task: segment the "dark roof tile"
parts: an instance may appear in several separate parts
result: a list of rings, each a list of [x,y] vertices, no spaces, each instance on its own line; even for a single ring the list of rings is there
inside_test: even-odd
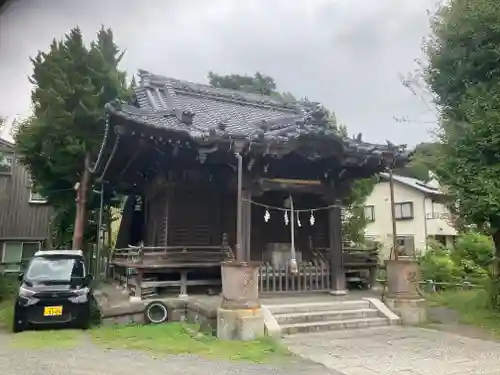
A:
[[[317,102],[290,101],[277,98],[223,89],[155,75],[145,71],[139,71],[139,86],[135,88],[136,106],[115,102],[108,103],[106,107],[110,115],[121,117],[140,124],[186,135],[196,141],[203,141],[214,136],[222,138],[244,139],[250,142],[273,144],[290,142],[299,139],[314,138],[328,149],[340,147],[346,163],[352,158],[354,164],[360,155],[370,155],[380,161],[383,153],[392,153],[404,162],[408,159],[403,147],[390,144],[378,145],[363,142],[360,137],[353,139],[341,137],[335,128],[330,127],[324,113]]]

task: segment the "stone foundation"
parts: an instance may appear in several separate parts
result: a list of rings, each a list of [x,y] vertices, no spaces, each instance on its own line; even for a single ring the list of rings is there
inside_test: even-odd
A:
[[[404,299],[386,298],[385,302],[388,307],[401,318],[402,325],[419,325],[425,323],[427,319],[426,304],[425,299]]]
[[[230,310],[219,308],[217,311],[217,338],[224,340],[236,340],[247,341],[254,340],[260,337],[264,336],[264,317],[261,309],[250,309]]]
[[[102,324],[107,325],[146,324],[144,315],[146,306],[153,301],[158,301],[164,304],[167,309],[169,322],[185,322],[194,323],[200,325],[200,329],[204,332],[212,334],[216,334],[217,316],[217,308],[209,304],[204,304],[195,300],[189,301],[176,298],[162,299],[157,299],[146,300],[110,307],[104,308],[102,312]]]
[[[217,332],[217,307],[210,305],[201,303],[197,301],[190,301],[186,307],[186,314],[185,319],[190,323],[194,323],[199,325],[201,331],[215,335]]]

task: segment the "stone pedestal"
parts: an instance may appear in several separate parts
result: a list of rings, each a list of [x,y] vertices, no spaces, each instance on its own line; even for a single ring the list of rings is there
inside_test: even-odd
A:
[[[264,336],[264,318],[261,309],[230,310],[219,308],[217,311],[217,338],[224,340],[238,340],[245,341],[254,340],[260,337]]]
[[[259,263],[241,262],[232,261],[221,264],[222,285],[222,302],[220,307],[217,312],[217,337],[220,339],[231,340],[252,340],[264,335],[264,318],[261,309],[258,292],[258,279]]]
[[[404,325],[419,325],[426,322],[427,318],[426,305],[425,299],[396,299],[386,298],[385,301],[386,305],[396,314],[401,318],[401,323]]]
[[[401,317],[402,324],[414,325],[423,324],[426,320],[426,310],[425,301],[421,296],[418,290],[418,285],[420,274],[419,264],[413,259],[409,257],[401,257],[396,260],[386,260],[387,286],[387,293],[384,301],[392,311]]]

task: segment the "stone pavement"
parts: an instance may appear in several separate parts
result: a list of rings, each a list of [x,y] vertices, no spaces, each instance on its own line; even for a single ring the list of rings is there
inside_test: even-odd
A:
[[[492,375],[500,374],[500,343],[469,338],[429,329],[394,326],[363,330],[338,331],[287,336],[284,341],[294,353],[319,363],[348,375]]]

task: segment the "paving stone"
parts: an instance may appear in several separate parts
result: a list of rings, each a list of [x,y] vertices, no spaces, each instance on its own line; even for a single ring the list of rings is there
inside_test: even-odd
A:
[[[500,343],[463,337],[449,333],[420,328],[393,326],[354,331],[336,331],[286,336],[284,341],[294,353],[305,357],[348,375],[431,375],[473,375],[478,374],[491,375],[500,373]]]

